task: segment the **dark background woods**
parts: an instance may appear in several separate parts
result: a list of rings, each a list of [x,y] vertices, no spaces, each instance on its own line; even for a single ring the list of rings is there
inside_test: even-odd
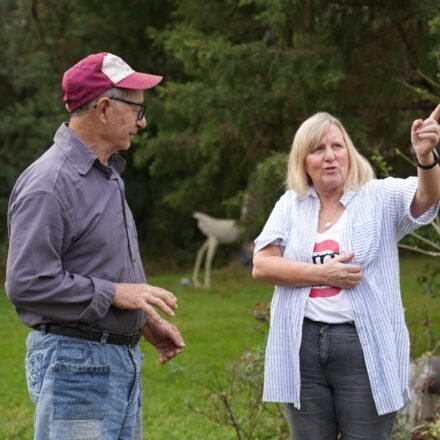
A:
[[[128,0],[124,1],[2,0],[0,4],[0,145],[0,236],[2,265],[6,254],[6,212],[8,195],[19,173],[51,145],[54,132],[67,115],[63,105],[60,87],[63,71],[89,53],[107,51],[122,56],[134,69],[165,75],[160,87],[146,93],[148,129],[141,135],[126,156],[129,164],[125,175],[128,199],[137,221],[139,235],[148,266],[171,269],[190,265],[202,238],[191,215],[196,209],[221,217],[239,217],[244,194],[258,195],[245,222],[247,237],[255,237],[275,199],[282,193],[286,159],[294,132],[302,121],[316,111],[326,110],[341,118],[358,148],[369,158],[382,157],[393,167],[390,173],[399,177],[414,174],[414,169],[395,155],[395,147],[408,152],[410,126],[413,119],[427,116],[438,101],[439,80],[440,12],[438,0],[339,1],[317,0]]]

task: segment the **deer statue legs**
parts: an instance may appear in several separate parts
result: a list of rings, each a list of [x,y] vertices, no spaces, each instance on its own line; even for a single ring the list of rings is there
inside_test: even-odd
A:
[[[203,259],[204,254],[206,253],[205,264],[204,283],[203,288],[210,288],[210,272],[213,258],[218,245],[218,241],[214,236],[210,236],[203,244],[198,251],[193,271],[192,277],[193,285],[198,288],[202,286],[198,280],[198,276],[201,263]]]
[[[198,277],[199,272],[202,261],[205,255],[205,266],[204,283],[203,287],[210,288],[210,275],[212,263],[218,244],[228,244],[236,242],[239,239],[240,231],[236,221],[231,219],[217,219],[203,213],[196,212],[192,215],[197,221],[197,226],[202,233],[207,238],[198,251],[192,275],[193,287],[201,287]]]

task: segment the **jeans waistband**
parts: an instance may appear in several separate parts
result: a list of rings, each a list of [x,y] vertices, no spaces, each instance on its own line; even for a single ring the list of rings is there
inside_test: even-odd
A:
[[[50,324],[41,324],[33,326],[33,329],[45,333],[49,333],[81,339],[91,341],[110,344],[135,346],[139,342],[141,335],[141,330],[131,334],[121,334],[109,332],[101,330],[88,330],[77,328],[48,323]]]

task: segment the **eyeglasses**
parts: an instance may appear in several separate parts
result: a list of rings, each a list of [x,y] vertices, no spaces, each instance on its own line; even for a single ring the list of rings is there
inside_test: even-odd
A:
[[[133,105],[140,107],[139,111],[138,109],[137,118],[138,120],[142,120],[145,114],[146,110],[146,105],[134,102],[119,98],[113,97],[111,97],[108,99],[118,101],[126,104]]]

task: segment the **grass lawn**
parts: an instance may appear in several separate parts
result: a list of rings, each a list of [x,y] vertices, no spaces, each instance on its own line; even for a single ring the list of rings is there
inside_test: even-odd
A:
[[[182,287],[179,283],[180,278],[189,274],[151,276],[150,282],[173,291],[179,297],[179,309],[173,321],[177,324],[185,338],[187,346],[183,354],[165,366],[161,366],[153,349],[146,343],[141,344],[145,355],[145,363],[143,371],[144,419],[144,438],[150,440],[227,440],[236,438],[231,428],[218,425],[212,421],[188,409],[187,402],[192,402],[194,406],[201,407],[205,404],[207,390],[199,383],[210,384],[214,375],[221,375],[225,370],[225,366],[234,361],[247,348],[263,343],[263,336],[255,330],[256,325],[252,312],[255,303],[269,301],[273,290],[271,286],[252,281],[248,271],[238,267],[232,266],[214,271],[212,280],[213,288],[209,291]],[[32,438],[33,407],[28,396],[24,374],[25,339],[28,329],[20,323],[4,294],[0,292],[0,348],[2,355],[0,366],[0,440],[27,440]],[[422,289],[416,280],[428,262],[432,266],[440,264],[439,260],[414,255],[401,258],[401,280],[405,309],[413,341],[413,355],[420,355],[429,349],[427,335],[427,317],[433,324],[431,331],[433,340],[440,341],[440,298],[429,298],[422,294]]]

